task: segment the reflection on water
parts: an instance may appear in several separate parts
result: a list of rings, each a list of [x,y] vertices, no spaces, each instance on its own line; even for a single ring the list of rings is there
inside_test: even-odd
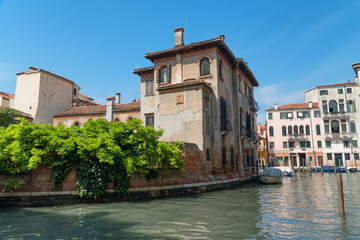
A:
[[[108,204],[77,205],[39,208],[0,208],[0,239],[270,239],[279,239],[284,238],[301,239],[305,238],[318,239],[360,239],[360,189],[357,185],[360,179],[360,173],[343,174],[346,218],[339,218],[337,200],[337,188],[335,174],[314,174],[310,176],[303,174],[298,174],[291,178],[285,178],[283,184],[275,185],[260,185],[254,184],[244,187],[228,190],[207,193],[195,196],[141,201],[112,203]]]

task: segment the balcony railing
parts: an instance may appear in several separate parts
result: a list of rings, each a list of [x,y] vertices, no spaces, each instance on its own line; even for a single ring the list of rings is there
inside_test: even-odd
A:
[[[357,139],[357,134],[355,133],[325,133],[325,139],[328,140],[332,140],[341,139],[346,140],[353,139]]]
[[[324,119],[338,118],[342,119],[346,119],[347,117],[348,116],[346,112],[327,112],[323,114]]]
[[[249,98],[249,104],[252,109],[256,111],[259,111],[260,109],[260,107],[258,105],[256,100],[251,96]]]
[[[288,140],[306,140],[306,135],[304,134],[289,134],[288,136]]]

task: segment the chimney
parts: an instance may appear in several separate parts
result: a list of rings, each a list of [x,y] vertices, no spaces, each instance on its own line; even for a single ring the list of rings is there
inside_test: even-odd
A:
[[[115,97],[113,96],[107,98],[106,111],[106,120],[110,122],[112,122],[113,118],[113,110]]]
[[[312,108],[312,101],[309,101],[309,108]]]
[[[278,110],[278,103],[275,103],[275,110]]]
[[[180,28],[177,28],[174,30],[175,34],[175,47],[180,47],[184,45],[183,38],[183,34],[184,30],[181,26]]]
[[[120,101],[121,93],[116,93],[116,99],[115,103],[120,104]]]

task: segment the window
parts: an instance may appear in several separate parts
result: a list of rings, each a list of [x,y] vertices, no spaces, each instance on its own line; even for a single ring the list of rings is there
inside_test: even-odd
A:
[[[314,116],[315,118],[320,117],[321,117],[320,111],[314,111]]]
[[[210,62],[209,58],[205,57],[203,57],[200,61],[200,76],[203,76],[210,75]]]
[[[268,113],[268,118],[269,120],[273,119],[273,113]]]
[[[343,141],[343,146],[344,148],[348,148],[349,146],[349,141]]]
[[[277,164],[278,163],[283,163],[283,157],[276,157]]]
[[[342,119],[341,122],[341,129],[342,133],[347,133],[348,132],[347,129],[347,124],[345,119]]]
[[[327,158],[328,160],[332,160],[332,153],[327,153]]]
[[[287,118],[293,118],[293,113],[292,112],[288,112],[287,114]]]
[[[336,113],[337,111],[337,102],[335,100],[331,100],[329,103],[329,112],[332,113]]]
[[[220,129],[223,130],[227,130],[227,111],[226,102],[222,96],[220,99],[220,125],[221,123]]]
[[[207,149],[206,152],[206,160],[209,161],[211,160],[210,153],[210,149]]]
[[[343,94],[343,89],[338,89],[338,94]]]
[[[297,117],[299,118],[303,118],[304,117],[303,112],[297,112]]]
[[[355,149],[356,148],[358,147],[358,143],[357,140],[352,140],[352,145]]]
[[[286,126],[282,126],[282,136],[286,136]]]
[[[317,146],[318,148],[322,148],[322,141],[317,141]]]
[[[298,126],[296,124],[294,127],[294,134],[298,134],[299,133],[298,130]]]
[[[311,148],[311,142],[310,141],[306,141],[306,148]]]
[[[352,88],[347,88],[347,93],[352,93]]]
[[[331,148],[331,141],[325,141],[326,145],[326,148]]]
[[[323,111],[324,113],[328,112],[327,105],[327,100],[323,100],[322,103]]]
[[[154,127],[154,114],[145,114],[145,125],[148,126]]]
[[[339,112],[343,113],[344,111],[344,100],[343,99],[339,99]]]
[[[234,151],[232,147],[230,149],[230,163],[232,168],[236,167],[235,166],[234,155]]]
[[[355,101],[351,100],[349,100],[348,103],[348,109],[347,107],[348,112],[356,112],[355,105]]]
[[[313,157],[311,156],[309,156],[310,163],[311,162],[313,161]]]
[[[320,95],[328,95],[328,90],[320,90]]]
[[[359,153],[354,153],[354,158],[355,160],[359,160]]]
[[[78,127],[80,127],[80,123],[78,122],[74,122],[76,123],[72,124]]]
[[[287,144],[287,142],[283,142],[283,149],[286,149],[287,147],[288,142]]]
[[[356,126],[354,121],[353,121],[351,122],[350,123],[350,129],[351,133],[356,133]]]
[[[77,90],[75,87],[73,90],[73,95],[76,96]]]
[[[306,125],[306,135],[310,135],[310,126],[308,125]]]
[[[300,148],[305,148],[306,144],[305,141],[300,141]]]
[[[302,125],[300,125],[299,130],[300,134],[304,134],[304,126]]]
[[[294,142],[293,141],[290,141],[288,142],[289,148],[294,148]]]
[[[269,136],[272,136],[270,137],[274,136],[274,130],[272,126],[270,126],[269,129]]]
[[[169,67],[165,65],[164,65],[159,68],[158,78],[158,82],[161,83],[170,82],[170,67]]]
[[[317,135],[321,135],[320,125],[318,125],[320,124],[316,125],[316,133]]]
[[[218,67],[219,80],[220,79],[222,79],[222,64],[221,60],[219,60]],[[240,88],[239,90],[241,91]],[[209,73],[210,75],[210,72]],[[239,82],[240,84],[240,81]]]
[[[121,121],[117,118],[117,120],[116,118],[114,122],[119,122]]]
[[[329,133],[329,128],[330,130],[329,125],[329,120],[324,120],[324,123],[325,133]]]
[[[350,153],[345,153],[345,160],[350,160]]]
[[[289,125],[288,128],[288,133],[290,136],[293,132],[292,131],[292,126]]]
[[[280,119],[286,119],[286,113],[285,112],[281,112],[280,115]]]
[[[150,95],[154,93],[154,81],[152,80],[148,80],[150,81],[146,81],[146,95]]]
[[[335,120],[334,119],[331,123],[331,133],[340,133],[340,129],[339,122]]]
[[[274,149],[274,142],[270,142],[270,149]]]

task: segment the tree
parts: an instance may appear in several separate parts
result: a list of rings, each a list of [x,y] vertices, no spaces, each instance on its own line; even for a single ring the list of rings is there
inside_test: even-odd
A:
[[[16,119],[22,117],[22,115],[20,111],[14,109],[8,108],[0,108],[0,126],[5,127],[7,127],[12,124],[16,124],[19,123],[20,120]]]

